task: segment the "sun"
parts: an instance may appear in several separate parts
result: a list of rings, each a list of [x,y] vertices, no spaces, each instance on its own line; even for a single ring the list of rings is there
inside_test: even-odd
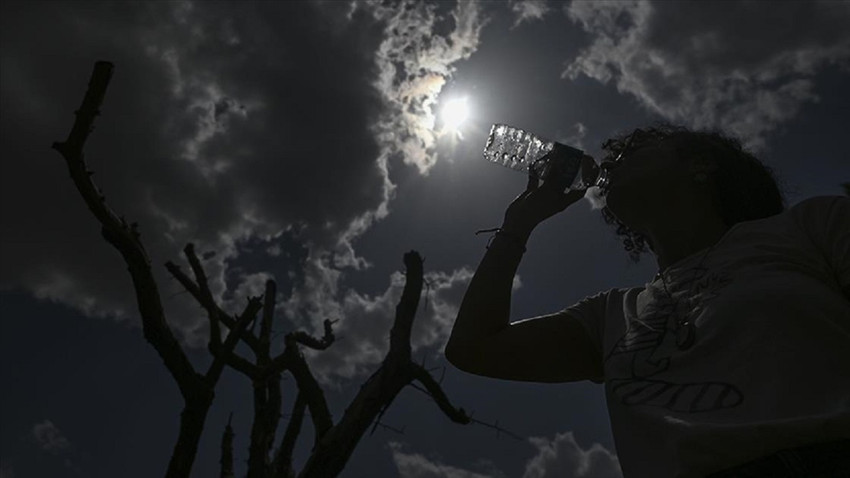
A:
[[[447,101],[441,112],[441,118],[446,129],[450,131],[459,131],[464,122],[468,119],[470,113],[467,98],[458,98]]]

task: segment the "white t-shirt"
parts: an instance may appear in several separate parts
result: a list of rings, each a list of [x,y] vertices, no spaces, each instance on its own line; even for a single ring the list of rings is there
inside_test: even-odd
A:
[[[579,319],[588,329],[603,362],[607,402],[618,455],[626,477],[697,477],[743,463],[781,449],[850,437],[850,298],[842,292],[850,290],[850,198],[836,196],[810,198],[780,214],[768,218],[736,224],[713,246],[674,263],[664,273],[671,300],[658,279],[642,288],[614,289],[585,299],[564,311]],[[676,326],[685,315],[693,325],[693,345],[683,349],[676,342],[685,342],[686,328]]]

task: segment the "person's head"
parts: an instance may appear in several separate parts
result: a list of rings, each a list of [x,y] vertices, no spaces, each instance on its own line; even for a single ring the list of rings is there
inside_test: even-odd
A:
[[[785,200],[771,169],[741,147],[739,142],[716,131],[693,131],[681,126],[660,124],[649,128],[638,129],[626,134],[606,140],[602,146],[606,154],[602,166],[609,169],[611,183],[606,195],[606,206],[601,210],[606,223],[617,225],[617,234],[623,237],[624,246],[635,263],[650,244],[644,226],[648,224],[666,208],[683,205],[698,205],[715,213],[727,228],[739,222],[763,218],[780,213],[785,209]]]

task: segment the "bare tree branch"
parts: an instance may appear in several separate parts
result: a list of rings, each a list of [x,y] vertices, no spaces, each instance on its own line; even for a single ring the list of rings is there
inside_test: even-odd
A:
[[[196,372],[166,321],[158,288],[135,223],[130,224],[107,206],[104,196],[94,183],[84,161],[83,148],[101,104],[112,73],[112,63],[97,62],[71,132],[65,142],[55,142],[53,146],[65,159],[74,183],[90,210],[100,223],[102,236],[121,253],[132,277],[146,340],[155,348],[178,385],[184,400],[178,436],[165,478],[189,478],[206,418],[214,397],[214,388],[226,365],[250,377],[254,390],[255,415],[252,430],[248,475],[253,478],[293,478],[292,455],[307,409],[315,427],[315,448],[298,478],[332,477],[340,473],[369,424],[393,429],[379,420],[403,387],[410,385],[431,396],[445,414],[458,423],[479,422],[452,406],[439,384],[424,368],[411,362],[411,329],[423,288],[423,260],[412,250],[404,255],[407,278],[390,335],[389,351],[381,366],[363,385],[338,424],[334,425],[324,394],[300,350],[301,346],[323,351],[334,342],[333,320],[324,320],[324,337],[316,338],[298,330],[285,335],[283,353],[272,359],[270,349],[277,285],[272,281],[267,281],[264,299],[252,297],[237,318],[225,312],[213,297],[206,274],[191,243],[186,245],[184,253],[194,274],[194,282],[173,262],[166,263],[166,268],[207,312],[211,334],[208,347],[214,359],[204,376]],[[282,400],[280,384],[281,374],[286,369],[294,375],[298,390],[290,421],[273,461],[269,456],[279,422]],[[233,477],[233,431],[230,419],[222,438],[221,477]],[[236,346],[241,339],[255,354],[256,364],[236,354]],[[261,309],[262,313],[259,336],[248,328]],[[229,331],[222,343],[222,323]],[[419,388],[413,381],[421,382],[426,389]]]
[[[83,149],[103,99],[112,74],[113,64],[99,60],[95,65],[82,106],[75,112],[76,120],[66,142],[53,142],[53,148],[60,152],[66,161],[72,180],[89,209],[101,224],[101,231],[103,238],[119,251],[128,267],[133,282],[145,338],[159,354],[178,386],[185,403],[180,419],[179,435],[166,474],[167,478],[183,478],[188,477],[196,455],[198,443],[213,395],[210,385],[195,371],[167,323],[163,309],[158,288],[152,273],[148,256],[141,242],[139,233],[135,224],[129,224],[109,208],[103,195],[93,182],[84,160]]]
[[[429,372],[419,365],[411,362],[414,378],[422,384],[439,407],[452,421],[462,424],[468,424],[471,420],[463,408],[456,408],[451,405],[447,396],[442,389],[439,383],[431,376]]]
[[[260,345],[258,359],[258,366],[265,367],[270,359],[270,340],[274,311],[276,300],[276,283],[272,280],[267,280],[265,292],[265,301],[263,311],[259,341]]]
[[[501,432],[519,441],[524,441],[524,439],[509,430],[502,428],[498,425],[498,420],[493,424],[492,424],[478,420],[472,417],[473,413],[466,415],[468,419],[468,423],[476,423],[495,429],[497,432],[497,437]],[[416,390],[432,398],[433,400],[434,396],[428,390],[419,386],[414,383],[410,383],[409,385]],[[466,413],[463,408],[458,409],[459,413]]]
[[[476,419],[471,417],[470,421],[487,427],[492,428],[497,431],[497,437],[502,433],[503,433],[514,439],[518,441],[525,441],[523,438],[510,431],[499,426],[498,419],[494,424],[490,424]]]
[[[317,444],[333,426],[333,420],[324,393],[294,341],[288,340],[283,355],[287,358],[286,367],[294,376],[300,393],[304,398],[310,411],[311,418],[314,425],[316,440]]]
[[[233,467],[233,442],[234,434],[231,424],[233,413],[231,412],[222,438],[220,466],[221,464],[220,478],[235,478]]]
[[[338,321],[327,319],[324,322],[324,334],[322,338],[318,339],[302,331],[295,331],[287,334],[287,339],[315,350],[325,350],[336,340],[331,326]]]
[[[234,350],[229,353],[225,353],[217,349],[216,349],[211,351],[214,357],[218,358],[220,355],[223,359],[225,364],[245,375],[252,380],[258,379],[261,374],[260,370],[256,365],[241,357]]]
[[[262,374],[252,381],[254,401],[254,415],[252,427],[247,474],[248,478],[265,478],[271,465],[269,454],[273,446],[274,436],[281,403],[279,384],[279,374]],[[276,283],[272,280],[267,280],[265,289],[263,311],[260,328],[259,347],[256,351],[256,359],[257,367],[261,370],[267,369],[270,361],[270,338],[275,305]]]
[[[390,335],[390,350],[388,355],[399,354],[410,358],[411,348],[410,344],[412,325],[422,292],[423,280],[423,263],[421,257],[414,251],[406,252],[403,259],[406,269],[406,279],[401,298],[396,308],[396,315]]]
[[[243,337],[243,334],[249,323],[253,322],[262,305],[260,298],[251,297],[245,309],[239,318],[234,328],[230,330],[224,344],[221,347],[214,355],[214,359],[207,372],[206,379],[213,384],[217,382],[223,370],[224,365],[228,362],[227,357],[233,355],[235,356],[234,349],[239,340]]]
[[[389,430],[398,434],[403,435],[405,434],[405,427],[403,426],[399,428],[388,425],[377,420],[374,425],[372,432],[370,434],[374,433],[375,428],[380,427],[384,429]]]
[[[216,304],[204,303],[204,299],[200,289],[181,269],[179,266],[170,261],[165,264],[166,268],[172,275],[195,299],[200,304],[207,310],[214,308],[218,309],[217,317],[221,320],[222,323],[230,329],[234,328],[236,324],[236,320]],[[259,348],[259,343],[257,338],[250,334],[243,334],[243,341],[256,353]]]
[[[299,433],[300,434],[307,404],[301,392],[299,391],[294,402],[291,417],[286,429],[280,446],[277,452],[274,463],[274,474],[273,478],[294,478],[294,473],[292,459],[294,450]]]
[[[75,113],[76,119],[68,138],[63,142],[54,142],[52,147],[61,153],[66,161],[73,181],[88,207],[101,224],[103,236],[120,252],[128,266],[134,284],[145,337],[157,351],[180,388],[184,397],[191,394],[190,388],[197,383],[199,378],[167,324],[162,306],[159,292],[150,267],[150,262],[136,231],[108,207],[103,196],[92,180],[84,159],[83,148],[88,135],[92,131],[95,117],[99,115],[99,109],[112,74],[113,64],[100,60],[95,65],[83,103]]]
[[[275,374],[270,377],[267,383],[268,405],[264,419],[266,423],[265,427],[267,435],[265,447],[268,448],[264,451],[267,455],[273,450],[276,433],[280,421],[282,404],[281,379],[280,374]],[[272,457],[267,467],[266,476],[272,475],[274,471],[274,457]]]
[[[190,243],[184,247],[184,252],[193,271],[198,288],[203,300],[198,302],[207,310],[210,326],[210,334],[209,347],[216,347],[221,345],[221,332],[219,324],[221,319],[219,318],[220,310],[216,305],[208,285],[206,274],[197,257],[194,251],[194,245]]]
[[[402,388],[413,379],[410,356],[410,326],[417,307],[422,285],[422,262],[418,253],[411,251],[405,255],[405,263],[408,267],[406,282],[399,305],[396,310],[396,316],[391,335],[390,349],[382,365],[363,385],[358,393],[349,405],[340,421],[329,430],[314,447],[313,452],[298,477],[307,478],[334,476],[340,473],[360,439],[368,428],[394,399]],[[400,342],[406,337],[408,341],[407,345]],[[296,368],[290,367],[294,374]]]

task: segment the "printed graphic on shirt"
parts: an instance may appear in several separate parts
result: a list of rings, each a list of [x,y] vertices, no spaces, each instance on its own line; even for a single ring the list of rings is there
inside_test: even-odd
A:
[[[675,383],[665,379],[664,373],[669,370],[676,355],[681,352],[682,324],[686,322],[691,324],[710,301],[719,295],[720,291],[729,281],[726,271],[710,271],[702,266],[685,274],[691,279],[676,288],[690,297],[674,294],[672,298],[663,290],[649,290],[653,295],[645,309],[638,312],[640,317],[629,317],[629,325],[623,336],[615,343],[605,360],[625,361],[629,372],[626,377],[615,377],[608,380],[612,393],[626,406],[639,405],[661,407],[672,411],[687,412],[702,412],[734,407],[743,401],[743,394],[733,383],[717,382]],[[699,331],[695,330],[696,340],[699,340]]]

